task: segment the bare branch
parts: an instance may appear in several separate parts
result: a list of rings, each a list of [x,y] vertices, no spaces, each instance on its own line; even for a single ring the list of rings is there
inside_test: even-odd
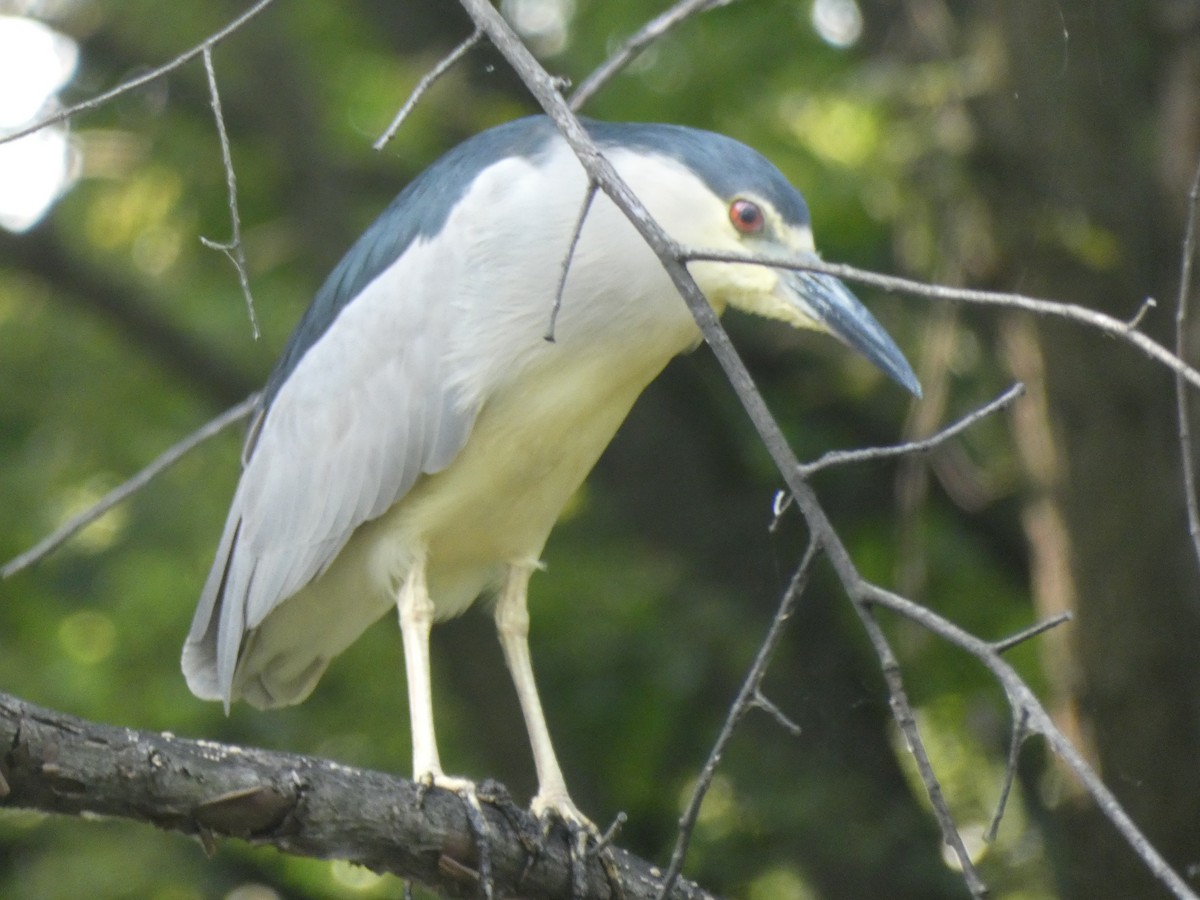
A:
[[[691,16],[730,4],[735,0],[683,0],[648,22],[584,80],[569,98],[571,111],[578,111],[609,81],[627,66],[651,44],[659,39]]]
[[[260,398],[257,392],[218,416],[166,451],[134,476],[112,490],[93,506],[71,519],[35,545],[0,568],[0,579],[5,579],[39,561],[109,510],[135,493],[193,449],[229,426],[250,414]]]
[[[198,44],[165,64],[126,81],[114,88],[80,103],[60,110],[17,131],[0,136],[0,144],[8,143],[52,125],[65,121],[81,113],[93,110],[122,95],[154,81],[175,70],[224,40],[269,6],[275,0],[259,0],[252,7]]]
[[[50,813],[115,816],[198,837],[210,847],[223,836],[323,860],[335,858],[424,883],[449,896],[472,896],[481,884],[480,828],[469,823],[466,805],[455,793],[422,787],[403,778],[300,755],[193,740],[96,724],[0,694],[0,808],[28,808]],[[529,813],[515,806],[502,789],[490,794],[478,813],[484,821],[492,873],[500,895],[550,899],[569,896],[573,865],[567,836],[560,828],[538,841],[539,825]],[[663,878],[651,864],[611,846],[605,851],[628,900],[647,900],[659,896]],[[586,857],[575,861],[583,889],[578,897],[614,900],[614,887],[602,860]],[[712,898],[692,883],[679,883],[669,896],[675,900]]]
[[[1157,308],[1157,301],[1151,297],[1147,297],[1142,302],[1134,314],[1126,323],[1128,328],[1135,330],[1139,328],[1146,315],[1152,310]]]
[[[588,184],[579,215],[572,234],[571,240],[561,266],[561,271],[548,326],[544,339],[548,342],[554,343],[557,319],[562,306],[564,292],[572,261],[587,217],[598,189],[598,184],[593,180],[589,178]]]
[[[768,714],[785,730],[795,737],[799,737],[802,733],[801,727],[763,694],[760,689],[756,689],[751,705],[762,710]]]
[[[702,769],[684,812],[679,820],[679,830],[669,866],[665,875],[659,900],[665,898],[680,874],[703,800],[715,776],[717,768],[739,722],[748,710],[761,703],[760,687],[774,650],[783,634],[783,630],[805,589],[819,550],[819,544],[814,540],[809,545],[782,598],[765,637],[736,697],[727,714],[725,721]]]
[[[1018,381],[997,398],[970,413],[928,438],[885,447],[868,448],[853,450],[829,451],[812,463],[801,463],[800,473],[805,479],[822,470],[833,466],[872,461],[905,455],[928,452],[960,434],[981,420],[1009,406],[1018,398],[1024,395],[1025,386]]]
[[[985,840],[990,842],[995,840],[1015,780],[1020,750],[1028,733],[1027,723],[1028,719],[1028,711],[1022,707],[1015,715],[1004,776],[994,815],[985,834]]]
[[[813,462],[799,464],[799,475],[806,479],[818,472],[831,467],[931,451],[969,428],[982,419],[1009,406],[1026,391],[1019,381],[994,400],[975,410],[926,439],[885,447],[829,451]],[[792,497],[781,490],[775,496],[772,506],[772,521],[768,528],[770,532],[776,532],[783,516],[792,505]]]
[[[915,763],[942,832],[943,840],[955,853],[968,889],[974,898],[983,898],[988,895],[988,890],[974,866],[969,853],[958,830],[923,742],[904,685],[899,663],[883,631],[863,597],[852,593],[853,605],[880,661],[883,675],[887,684],[891,709]]]
[[[461,59],[474,46],[480,41],[483,35],[480,29],[476,28],[470,36],[458,45],[432,69],[422,77],[387,129],[372,145],[374,150],[381,151],[393,138],[416,105],[431,86]]]
[[[616,815],[606,831],[603,833],[590,852],[594,855],[601,853],[606,847],[611,846],[617,835],[628,820],[628,816],[624,811],[620,811]]]
[[[1004,689],[1016,716],[1026,715],[1029,731],[1043,735],[1051,749],[1075,775],[1105,815],[1154,876],[1176,897],[1186,900],[1200,899],[1151,844],[1075,746],[1058,728],[1049,713],[1018,674],[988,643],[914,602],[860,579],[855,594],[864,602],[884,607],[918,624],[979,660],[992,674]]]
[[[231,218],[231,240],[227,243],[220,243],[201,236],[200,240],[206,247],[223,252],[235,267],[244,296],[254,339],[260,339],[260,331],[250,287],[241,235],[240,215],[238,208],[236,177],[233,165],[231,148],[224,120],[216,77],[212,61],[211,47],[205,47],[202,54],[207,77],[211,105],[219,137],[227,185],[228,201]]]
[[[1016,634],[1004,639],[992,643],[991,647],[998,654],[1002,654],[1025,642],[1073,619],[1073,614],[1069,611],[1051,617],[1022,630]]]
[[[1200,508],[1198,508],[1196,480],[1188,400],[1182,374],[1176,371],[1175,388],[1181,461],[1189,531],[1195,555],[1200,564]],[[1186,356],[1187,325],[1192,277],[1192,266],[1196,251],[1196,230],[1197,208],[1200,203],[1200,164],[1199,164],[1188,196],[1187,219],[1181,256],[1179,292],[1176,315],[1175,354],[1182,361]]]
[[[1137,315],[1127,322],[1094,310],[1074,304],[1036,298],[1019,294],[942,286],[869,271],[843,264],[797,259],[784,256],[761,255],[749,256],[742,254],[680,247],[678,258],[684,262],[701,260],[735,262],[825,273],[848,280],[871,285],[892,292],[903,292],[933,299],[1010,308],[1080,322],[1131,344],[1178,374],[1195,387],[1200,387],[1200,371],[1189,366],[1169,350],[1136,329],[1142,317]]]

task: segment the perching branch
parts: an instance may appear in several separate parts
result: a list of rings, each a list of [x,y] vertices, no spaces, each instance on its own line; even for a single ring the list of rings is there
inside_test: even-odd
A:
[[[324,859],[336,858],[423,883],[449,897],[473,897],[478,893],[480,848],[461,799],[449,791],[423,788],[406,779],[300,755],[233,746],[92,723],[0,694],[0,808],[29,808],[53,813],[116,816],[195,836],[210,850],[218,838],[231,837],[296,855]],[[565,830],[557,829],[543,840],[537,820],[514,805],[500,786],[482,787],[492,877],[501,895],[552,900],[568,896],[573,870]],[[663,878],[652,865],[621,850],[609,848],[626,899],[645,900],[659,896]],[[617,895],[602,862],[593,856],[582,862],[582,899],[609,900]],[[668,896],[677,900],[703,900],[712,896],[692,883],[678,883]]]

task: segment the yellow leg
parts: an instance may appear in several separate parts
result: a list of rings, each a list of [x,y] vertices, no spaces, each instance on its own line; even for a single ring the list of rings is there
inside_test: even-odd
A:
[[[474,794],[474,784],[467,779],[446,777],[442,770],[435,736],[432,703],[429,645],[429,638],[434,616],[434,605],[428,593],[424,559],[418,559],[413,565],[396,599],[403,642],[413,748],[413,776],[415,781],[431,784],[450,790]]]
[[[578,809],[570,798],[554,751],[536,687],[528,645],[529,619],[527,607],[527,592],[529,579],[535,565],[515,564],[510,567],[494,613],[498,636],[514,683],[529,735],[539,786],[531,807],[534,814],[540,817],[552,812],[567,822],[594,830],[594,826]]]

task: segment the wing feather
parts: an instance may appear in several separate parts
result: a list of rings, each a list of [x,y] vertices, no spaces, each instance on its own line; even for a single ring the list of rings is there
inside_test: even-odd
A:
[[[446,272],[455,270],[419,241],[348,304],[294,367],[262,415],[184,651],[183,666],[190,687],[199,696],[231,702],[237,661],[246,636],[283,602],[316,578],[332,563],[359,525],[385,513],[410,490],[421,475],[445,468],[463,446],[477,412],[445,374],[450,322]],[[422,286],[438,284],[436,297]]]

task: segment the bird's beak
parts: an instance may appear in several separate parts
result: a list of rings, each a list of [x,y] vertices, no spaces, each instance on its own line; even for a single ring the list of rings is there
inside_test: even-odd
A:
[[[785,302],[798,308],[803,315],[865,357],[879,369],[918,398],[923,394],[916,375],[899,348],[870,312],[838,278],[813,271],[779,270],[780,278],[778,292]]]

